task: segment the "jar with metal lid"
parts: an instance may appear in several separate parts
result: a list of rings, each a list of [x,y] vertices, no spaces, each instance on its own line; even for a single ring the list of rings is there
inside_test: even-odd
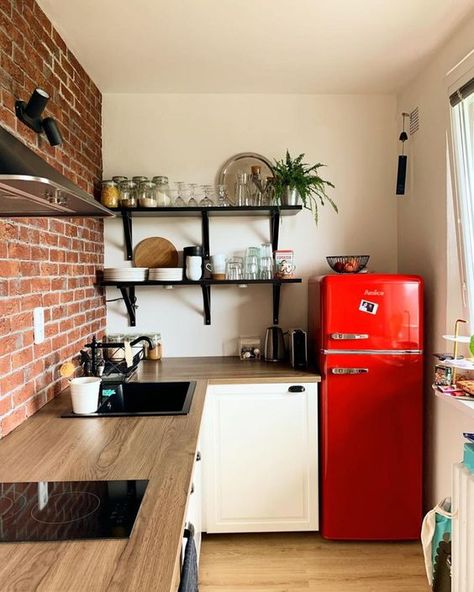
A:
[[[122,181],[119,186],[120,190],[120,206],[126,208],[131,208],[136,207],[137,203],[136,196],[137,186],[135,182],[127,180],[128,181]]]
[[[142,182],[139,186],[137,194],[138,196],[138,206],[145,208],[152,208],[157,206],[156,184],[152,181]]]
[[[112,180],[103,180],[101,188],[101,203],[105,206],[109,208],[117,208],[119,204],[119,200],[120,194],[119,189],[116,183]]]
[[[166,207],[171,205],[171,198],[169,186],[168,177],[164,176],[154,176],[152,181],[156,184],[157,192],[156,190],[157,202],[157,207]]]
[[[145,343],[145,355],[148,360],[160,360],[162,356],[162,351],[161,334],[153,334],[151,335],[147,335],[150,339],[152,343],[152,347]]]
[[[148,177],[144,176],[134,176],[132,179],[132,181],[136,183],[137,185],[141,183],[146,182],[149,180]]]
[[[114,176],[113,175],[112,180],[119,185],[122,182],[128,180],[128,177],[124,176]]]

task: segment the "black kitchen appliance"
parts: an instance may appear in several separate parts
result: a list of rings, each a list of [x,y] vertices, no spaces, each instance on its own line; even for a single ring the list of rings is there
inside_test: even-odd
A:
[[[149,480],[111,480],[102,481],[0,482],[0,542],[58,541],[84,539],[106,539],[129,538]]]
[[[286,354],[284,336],[282,329],[276,325],[271,327],[267,328],[265,337],[264,350],[264,357],[265,361],[276,362],[284,361]]]
[[[293,368],[298,369],[306,369],[307,367],[308,354],[307,339],[307,333],[301,329],[293,329],[289,331],[289,339],[290,361]]]

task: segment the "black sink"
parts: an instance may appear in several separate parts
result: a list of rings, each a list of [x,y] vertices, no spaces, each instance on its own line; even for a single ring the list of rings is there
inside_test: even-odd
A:
[[[94,413],[84,415],[68,414],[64,417],[87,417],[144,416],[187,415],[189,412],[196,384],[195,382],[131,382],[114,385],[104,385],[98,410]]]

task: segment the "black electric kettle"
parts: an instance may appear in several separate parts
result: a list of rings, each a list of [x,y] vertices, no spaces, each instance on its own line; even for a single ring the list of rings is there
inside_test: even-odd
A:
[[[284,335],[281,328],[277,326],[274,326],[267,328],[265,337],[264,352],[264,361],[277,362],[285,360],[285,354],[286,356],[285,348]]]

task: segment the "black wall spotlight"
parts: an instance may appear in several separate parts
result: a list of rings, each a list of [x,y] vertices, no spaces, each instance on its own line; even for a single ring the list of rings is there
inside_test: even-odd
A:
[[[50,96],[43,89],[37,88],[33,92],[28,102],[17,100],[15,104],[16,115],[22,122],[37,133],[45,133],[51,146],[56,146],[62,144],[63,140],[56,122],[53,118],[49,117],[42,119],[41,116],[46,106]]]

